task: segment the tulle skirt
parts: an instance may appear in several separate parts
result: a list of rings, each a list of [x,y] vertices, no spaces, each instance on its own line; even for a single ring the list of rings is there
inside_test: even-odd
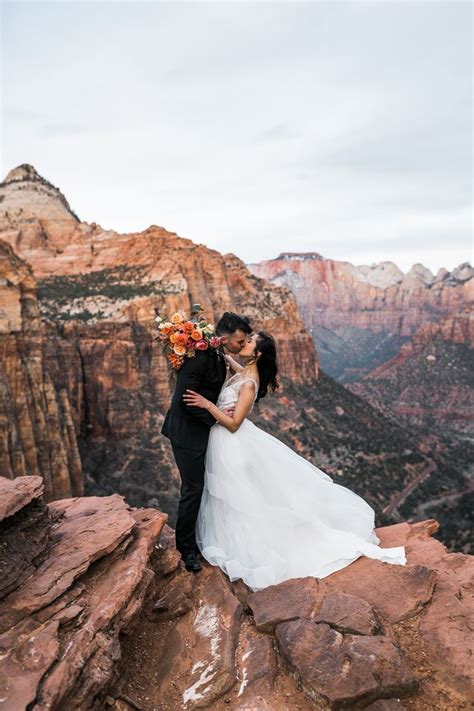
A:
[[[406,560],[404,547],[382,548],[378,546],[379,540],[374,531],[374,511],[365,500],[347,488],[335,483],[328,475],[271,435],[245,419],[236,433],[231,433],[218,423],[211,428],[206,458],[205,484],[196,527],[196,542],[203,556],[210,564],[220,566],[231,580],[241,579],[254,591],[290,578],[309,576],[323,578],[343,568],[361,556],[365,556],[389,563],[404,565]]]

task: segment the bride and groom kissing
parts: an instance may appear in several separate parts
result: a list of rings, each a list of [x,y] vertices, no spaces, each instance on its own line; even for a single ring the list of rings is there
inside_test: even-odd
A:
[[[277,348],[273,336],[263,331],[253,332],[248,317],[226,311],[216,324],[215,331],[222,346],[196,352],[195,357],[185,359],[178,372],[175,390],[161,431],[170,441],[181,479],[180,495],[176,527],[176,546],[188,571],[198,572],[201,568],[200,555],[212,565],[219,566],[230,580],[242,579],[253,591],[296,577],[312,576],[322,578],[348,565],[363,555],[403,566],[406,560],[404,547],[381,548],[374,527],[375,512],[365,500],[350,490],[336,483],[324,472],[279,440],[252,423],[248,416],[256,403],[278,387]]]

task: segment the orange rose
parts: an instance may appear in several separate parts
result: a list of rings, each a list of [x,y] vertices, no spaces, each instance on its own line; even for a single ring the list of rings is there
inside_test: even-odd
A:
[[[199,329],[195,328],[191,333],[191,338],[194,340],[198,341],[202,339],[202,331]]]
[[[182,356],[186,354],[186,347],[181,345],[175,345],[173,349],[174,353],[179,356]]]
[[[177,333],[171,333],[171,334],[169,337],[170,342],[173,344],[177,343],[178,335]]]
[[[186,321],[183,325],[185,329],[189,332],[193,330],[194,328],[194,323],[190,321]]]
[[[188,338],[187,334],[183,333],[178,333],[180,334],[176,334],[176,338],[175,338],[174,342],[176,345],[185,346],[187,342]]]
[[[183,320],[183,319],[182,315],[178,312],[177,312],[171,316],[171,319],[170,319],[173,324],[178,324],[182,322]]]

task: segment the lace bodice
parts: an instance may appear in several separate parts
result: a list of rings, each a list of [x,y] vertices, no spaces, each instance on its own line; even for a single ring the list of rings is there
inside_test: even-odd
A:
[[[250,412],[252,411],[258,391],[258,384],[256,380],[240,372],[227,379],[220,392],[217,403],[217,407],[222,410],[234,406],[237,402],[239,395],[240,389],[244,383],[250,381],[255,383],[255,387],[254,400]]]

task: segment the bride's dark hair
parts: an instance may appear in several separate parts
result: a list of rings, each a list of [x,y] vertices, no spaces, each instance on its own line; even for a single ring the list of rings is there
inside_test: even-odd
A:
[[[256,343],[256,351],[261,354],[256,363],[259,375],[259,387],[256,402],[265,396],[268,392],[269,387],[274,391],[280,386],[277,379],[278,367],[276,345],[273,337],[269,334],[263,331],[259,331]]]

